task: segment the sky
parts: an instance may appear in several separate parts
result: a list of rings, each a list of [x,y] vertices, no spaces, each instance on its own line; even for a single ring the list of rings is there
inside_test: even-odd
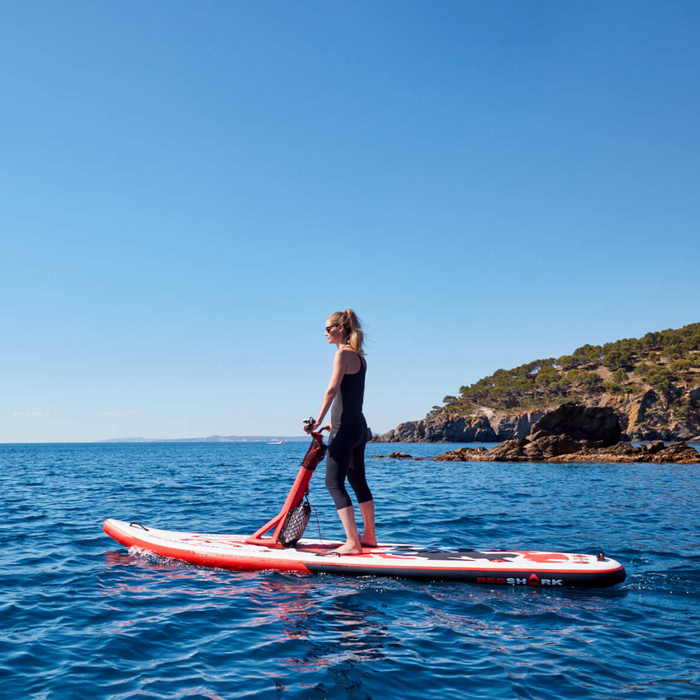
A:
[[[699,2],[594,1],[360,1],[46,2],[0,2],[0,442],[82,442],[124,437],[179,438],[219,435],[301,435],[301,420],[317,413],[331,372],[333,349],[322,336],[327,314],[352,306],[366,326],[368,366],[365,415],[375,433],[423,416],[446,396],[501,368],[571,353],[574,349],[700,321],[700,44],[697,40]]]

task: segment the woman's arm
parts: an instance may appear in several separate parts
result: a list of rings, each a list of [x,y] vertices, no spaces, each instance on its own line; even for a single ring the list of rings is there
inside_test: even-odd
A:
[[[320,429],[324,418],[340,389],[340,385],[346,370],[345,354],[340,349],[335,354],[331,377],[328,388],[326,389],[318,416],[314,425],[315,430]]]

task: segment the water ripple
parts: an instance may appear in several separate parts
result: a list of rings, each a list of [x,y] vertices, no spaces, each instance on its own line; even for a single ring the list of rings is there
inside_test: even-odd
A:
[[[0,521],[0,697],[95,699],[106,698],[519,698],[696,698],[700,696],[700,536],[695,522],[700,502],[700,486],[694,465],[570,465],[437,463],[411,460],[369,460],[370,479],[376,498],[381,540],[439,545],[542,549],[607,553],[625,563],[629,578],[623,586],[600,591],[493,588],[457,584],[267,572],[238,573],[201,569],[122,548],[100,532],[103,518],[137,519],[159,528],[249,533],[276,512],[298,467],[306,445],[177,445],[68,445],[0,446],[4,496]],[[323,537],[338,537],[340,528],[320,474],[312,482],[311,500],[318,510]],[[449,448],[445,445],[411,445],[414,456],[433,456]],[[388,451],[384,445],[369,445],[371,455]]]

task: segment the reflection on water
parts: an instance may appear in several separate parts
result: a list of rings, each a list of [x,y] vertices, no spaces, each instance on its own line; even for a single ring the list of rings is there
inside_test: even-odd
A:
[[[311,576],[268,572],[232,572],[194,567],[147,552],[135,556],[128,553],[110,552],[105,555],[105,572],[116,571],[120,574],[118,585],[101,583],[102,594],[111,597],[128,596],[143,600],[161,598],[169,603],[159,614],[118,621],[107,633],[126,633],[134,625],[157,624],[184,613],[209,610],[224,611],[232,607],[245,610],[247,618],[239,623],[239,627],[275,630],[274,634],[306,642],[304,655],[278,659],[279,663],[297,672],[307,673],[339,662],[358,663],[382,658],[382,649],[388,626],[371,618],[377,612],[364,604],[360,606],[353,604],[353,598],[359,594],[351,584],[341,595],[336,586],[332,596],[319,598],[319,579]],[[184,601],[174,606],[173,600]],[[206,583],[205,596],[201,587]]]

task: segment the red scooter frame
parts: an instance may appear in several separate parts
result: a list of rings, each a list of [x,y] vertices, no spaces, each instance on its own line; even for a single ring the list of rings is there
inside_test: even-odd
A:
[[[305,456],[300,469],[281,510],[277,515],[244,541],[248,544],[252,544],[275,548],[282,548],[285,546],[278,540],[290,511],[298,506],[308,491],[308,485],[317,466],[324,458],[327,448],[323,441],[322,431],[327,428],[322,428],[317,432],[311,432],[312,442]],[[273,534],[269,537],[262,536],[275,526]],[[305,421],[309,426],[313,425],[312,419]]]

